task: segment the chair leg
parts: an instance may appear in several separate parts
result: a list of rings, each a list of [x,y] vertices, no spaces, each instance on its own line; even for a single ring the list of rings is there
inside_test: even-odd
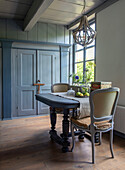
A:
[[[94,165],[95,161],[95,147],[94,149],[95,145],[94,147],[95,143],[94,141],[95,139],[95,133],[91,133],[91,137],[92,149],[92,162]]]
[[[99,137],[99,145],[101,145],[102,141],[102,132],[100,132]]]
[[[72,142],[71,153],[73,151],[75,143],[74,140],[74,126],[72,125],[72,121],[71,124],[71,130],[72,138]]]
[[[113,158],[114,158],[113,147],[113,130],[114,129],[110,130],[110,149],[112,157]]]

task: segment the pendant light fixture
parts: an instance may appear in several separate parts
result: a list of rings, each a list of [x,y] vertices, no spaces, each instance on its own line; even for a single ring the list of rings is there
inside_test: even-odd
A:
[[[86,46],[93,42],[96,36],[96,31],[91,28],[88,22],[87,16],[85,15],[83,16],[82,17],[79,25],[73,32],[73,36],[75,43],[81,45],[85,47]],[[83,8],[85,14],[85,11],[86,1],[84,0],[84,6]]]

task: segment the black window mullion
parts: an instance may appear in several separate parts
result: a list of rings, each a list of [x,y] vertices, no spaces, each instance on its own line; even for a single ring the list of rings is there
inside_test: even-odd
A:
[[[91,61],[95,61],[95,59],[91,59],[89,60],[85,60],[85,62]]]
[[[79,63],[83,63],[83,61],[79,61],[81,62],[74,62],[75,64]]]
[[[76,49],[75,44],[73,44],[73,73],[75,73],[75,61],[76,53],[75,49],[75,47]]]
[[[84,55],[83,66],[83,83],[85,80],[85,75],[86,65],[85,60],[86,62],[86,50],[84,46],[84,53],[83,57]]]
[[[78,50],[74,51],[76,52],[79,52],[84,50],[82,49]]]
[[[89,49],[95,47],[95,45],[91,45],[93,46],[85,47],[85,49]]]

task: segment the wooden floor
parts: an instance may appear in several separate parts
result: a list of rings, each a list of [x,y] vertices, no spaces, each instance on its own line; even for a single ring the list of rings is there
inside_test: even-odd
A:
[[[108,134],[103,135],[102,146],[95,146],[96,156],[96,165],[91,164],[91,144],[89,140],[85,138],[84,142],[79,142],[76,136],[76,144],[75,148],[73,152],[63,153],[61,151],[61,146],[51,141],[49,137],[50,124],[48,115],[43,117],[26,118],[3,121],[0,122],[0,170],[41,170],[92,170],[96,170],[94,169],[101,170],[125,170],[125,140],[119,137],[114,136],[114,150],[115,158],[112,160],[109,148]],[[61,117],[58,118],[57,127],[59,134],[61,131]]]

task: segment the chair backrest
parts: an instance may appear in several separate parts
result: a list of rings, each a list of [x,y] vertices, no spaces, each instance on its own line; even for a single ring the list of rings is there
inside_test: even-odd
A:
[[[93,120],[94,121],[101,120],[101,121],[105,120],[109,120],[113,118],[115,113],[116,108],[119,96],[120,89],[116,87],[112,88],[103,89],[99,89],[92,92],[91,92],[90,96],[89,100],[90,99],[91,117]]]
[[[57,83],[53,85],[52,84],[51,90],[53,93],[60,92],[67,92],[70,88],[69,84],[65,83]]]

